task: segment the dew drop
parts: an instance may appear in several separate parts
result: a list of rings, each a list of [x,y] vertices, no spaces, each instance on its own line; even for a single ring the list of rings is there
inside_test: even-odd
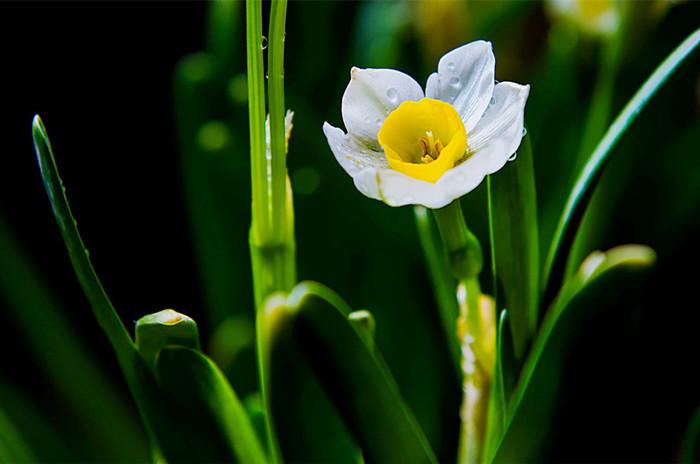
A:
[[[450,72],[454,72],[456,68],[455,64],[454,62],[450,62],[447,64],[447,68]]]
[[[509,163],[510,162],[514,161],[517,157],[518,154],[517,151],[511,155],[508,159]]]
[[[266,36],[264,36],[263,35],[261,44],[262,50],[265,50],[268,46],[268,40]]]
[[[496,98],[492,97],[489,103],[489,105],[493,106],[495,103],[495,99]]]
[[[522,137],[525,137],[527,134],[527,130],[524,126],[522,132]]]
[[[460,79],[457,77],[451,77],[449,81],[449,84],[454,87],[456,88],[460,88],[461,86]]]
[[[398,92],[394,87],[390,88],[386,91],[386,95],[390,102],[394,104],[398,102]]]

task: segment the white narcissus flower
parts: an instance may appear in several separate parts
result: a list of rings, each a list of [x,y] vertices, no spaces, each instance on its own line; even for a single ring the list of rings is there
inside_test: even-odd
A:
[[[408,75],[392,69],[366,69],[352,68],[350,81],[342,98],[342,117],[348,134],[324,122],[323,129],[331,149],[339,163],[352,178],[358,190],[368,197],[382,201],[391,206],[414,204],[434,208],[441,208],[476,188],[486,176],[500,170],[519,147],[523,134],[524,107],[529,93],[529,86],[508,82],[494,83],[495,59],[490,42],[478,41],[467,44],[449,52],[440,59],[437,72],[428,77],[425,94],[420,85]]]

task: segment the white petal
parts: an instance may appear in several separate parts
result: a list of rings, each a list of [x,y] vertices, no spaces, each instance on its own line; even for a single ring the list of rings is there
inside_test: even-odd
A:
[[[358,190],[366,196],[373,199],[379,200],[390,206],[395,207],[407,205],[420,205],[430,208],[440,208],[447,205],[478,185],[483,178],[483,173],[479,176],[470,173],[472,177],[463,176],[453,179],[453,182],[443,182],[442,179],[436,183],[432,183],[416,179],[389,168],[380,168],[370,167],[360,171],[353,176],[354,183]],[[457,184],[457,179],[463,182]]]
[[[495,86],[492,102],[481,119],[467,139],[468,147],[475,153],[469,160],[476,159],[482,164],[486,174],[490,174],[500,169],[515,152],[519,146],[523,135],[524,108],[530,89],[529,85],[521,85],[510,82],[501,82]],[[455,170],[463,166],[459,165]]]
[[[351,79],[342,98],[342,116],[347,131],[360,142],[375,150],[380,149],[377,139],[377,134],[387,115],[406,100],[420,100],[424,96],[423,91],[419,84],[408,75],[392,69],[369,69],[351,68]]]
[[[495,59],[490,42],[476,41],[465,45],[449,52],[440,59],[437,72],[429,76],[426,87],[426,97],[438,99],[452,104],[461,116],[468,133],[476,125],[491,99],[494,87],[495,65]]]
[[[370,149],[360,143],[351,136],[346,134],[340,129],[332,126],[326,122],[323,127],[324,134],[326,135],[329,145],[336,159],[350,176],[355,176],[358,172],[367,167],[389,167],[383,152],[378,152]]]

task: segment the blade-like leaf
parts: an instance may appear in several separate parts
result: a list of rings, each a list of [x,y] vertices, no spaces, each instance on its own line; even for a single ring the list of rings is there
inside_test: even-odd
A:
[[[196,462],[206,451],[220,449],[206,434],[200,433],[186,422],[178,422],[174,414],[156,383],[105,292],[92,266],[73,217],[58,172],[49,140],[40,118],[36,115],[33,126],[34,142],[40,169],[47,193],[76,274],[91,305],[94,314],[109,340],[116,354],[118,362],[147,427],[149,433],[164,457],[170,462]],[[231,459],[228,455],[216,456],[216,461],[226,461]],[[199,440],[192,440],[196,436]]]
[[[496,175],[489,177],[489,202],[494,272],[498,285],[496,294],[497,308],[508,307],[509,317],[516,357],[521,358],[535,330],[538,316],[539,276],[539,239],[534,171],[532,153],[529,137],[525,136],[521,144],[516,161],[509,164]]]
[[[36,115],[33,122],[33,138],[39,166],[46,190],[57,222],[76,274],[91,305],[98,322],[106,334],[119,360],[121,366],[128,378],[134,375],[131,359],[135,356],[135,348],[128,333],[107,296],[93,268],[84,245],[77,228],[77,223],[72,215],[56,165],[49,139],[41,119]]]
[[[31,452],[30,448],[24,441],[17,429],[0,408],[0,462],[27,463],[31,463],[37,461]]]
[[[456,322],[459,315],[459,309],[456,294],[456,282],[451,272],[437,228],[434,223],[434,219],[427,209],[421,206],[415,206],[414,213],[417,229],[436,301],[442,325],[456,372],[461,376],[460,357],[460,349],[457,335]]]
[[[496,356],[491,387],[485,444],[484,456],[486,457],[485,462],[491,462],[495,452],[505,424],[506,414],[506,394],[504,385],[503,370],[503,346],[504,327],[506,323],[508,315],[507,311],[503,310],[500,314],[497,335]]]
[[[416,420],[401,398],[398,388],[386,366],[376,350],[347,318],[351,310],[336,294],[319,284],[305,282],[296,286],[287,300],[285,308],[289,316],[276,318],[278,324],[288,324],[295,341],[309,360],[316,374],[362,449],[365,460],[373,462],[388,462],[417,463],[436,462],[436,458]]]
[[[172,346],[161,349],[157,356],[156,365],[156,373],[159,385],[178,402],[177,408],[189,412],[189,418],[195,422],[192,427],[199,431],[206,431],[216,434],[217,442],[227,444],[228,448],[221,455],[229,455],[236,457],[232,461],[253,464],[264,464],[266,461],[264,452],[259,442],[254,429],[242,405],[223,374],[212,361],[197,351],[187,347]],[[206,455],[199,455],[198,461],[209,461]],[[221,457],[211,456],[217,462]]]
[[[590,317],[594,311],[603,308],[623,283],[640,276],[640,272],[652,264],[655,259],[654,251],[644,246],[627,245],[612,249],[605,253],[594,252],[582,265],[578,272],[568,280],[547,312],[531,348],[508,406],[508,410],[504,433],[495,457],[495,462],[537,462],[541,460],[539,453],[548,433],[550,417],[559,380],[559,371],[572,335],[579,329],[581,322]]]
[[[264,340],[262,352],[265,369],[264,380],[268,394],[269,411],[282,462],[330,462],[351,464],[357,462],[358,450],[348,430],[312,370],[308,360],[295,341],[293,330],[294,325],[291,314],[286,308],[286,297],[268,299],[263,310],[258,313],[259,326],[264,332]]]
[[[614,147],[649,101],[672,74],[695,50],[700,42],[700,29],[698,29],[683,42],[661,63],[627,104],[609,128],[591,155],[581,172],[569,196],[554,234],[548,253],[543,276],[545,303],[549,300],[561,282],[564,271],[569,249],[594,187]]]
[[[50,418],[44,410],[45,406],[37,402],[35,398],[29,398],[24,390],[0,380],[0,402],[2,409],[0,413],[4,415],[19,436],[25,447],[29,449],[34,459],[29,462],[73,462],[89,459],[89,455],[84,455],[84,447],[80,441],[84,441],[84,435],[75,436],[76,429],[67,430],[63,427],[58,428],[54,418]],[[15,462],[10,460],[5,460],[0,453],[0,462]],[[0,431],[0,442],[5,433]]]

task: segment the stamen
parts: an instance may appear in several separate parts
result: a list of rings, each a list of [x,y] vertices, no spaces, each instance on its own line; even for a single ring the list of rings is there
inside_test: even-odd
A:
[[[432,131],[429,130],[425,132],[425,136],[420,138],[420,142],[422,146],[423,150],[423,154],[420,160],[427,164],[437,159],[444,148],[444,146],[440,139],[436,140],[435,139]]]

